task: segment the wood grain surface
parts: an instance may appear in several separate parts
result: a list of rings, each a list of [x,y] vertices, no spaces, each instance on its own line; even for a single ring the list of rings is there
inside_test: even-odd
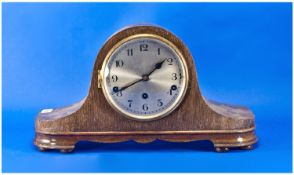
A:
[[[228,105],[207,100],[201,95],[197,78],[196,69],[193,58],[188,49],[178,37],[166,30],[158,27],[150,26],[134,26],[122,30],[112,36],[104,45],[99,52],[96,59],[93,70],[90,89],[87,97],[81,101],[73,105],[63,108],[55,109],[51,112],[40,112],[36,119],[35,128],[37,133],[42,134],[54,134],[86,132],[123,132],[156,131],[191,131],[230,130],[234,131],[255,128],[253,113],[248,109],[243,107]],[[101,89],[98,88],[98,70],[100,70],[105,57],[111,48],[119,41],[129,36],[136,34],[147,34],[145,33],[158,35],[172,42],[182,53],[187,63],[188,67],[189,77],[190,77],[187,92],[182,102],[177,109],[167,116],[161,119],[152,121],[136,121],[125,117],[116,112],[107,102]]]

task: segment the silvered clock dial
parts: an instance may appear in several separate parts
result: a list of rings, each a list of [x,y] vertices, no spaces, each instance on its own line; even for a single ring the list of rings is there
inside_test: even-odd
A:
[[[106,98],[113,108],[125,116],[133,119],[142,120],[151,120],[158,119],[165,116],[174,110],[179,105],[185,94],[188,83],[188,73],[187,67],[182,55],[176,47],[169,41],[157,35],[143,34],[138,34],[127,38],[116,44],[107,55],[100,72],[102,81],[103,92]]]

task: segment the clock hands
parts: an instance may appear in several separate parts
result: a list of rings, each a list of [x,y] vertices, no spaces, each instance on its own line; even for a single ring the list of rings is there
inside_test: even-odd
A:
[[[164,64],[165,58],[164,60],[156,64],[155,65],[154,69],[148,74],[147,75],[149,80],[149,76],[157,69],[161,69],[163,62]]]
[[[143,78],[139,80],[138,80],[123,87],[119,89],[117,88],[113,90],[114,92],[113,91],[112,95],[118,92],[122,91],[135,84],[139,82],[144,81]]]
[[[142,81],[147,81],[149,80],[149,76],[157,69],[161,69],[162,65],[166,59],[164,59],[164,60],[157,63],[155,65],[152,71],[151,70],[148,74],[142,75],[142,78],[125,86],[119,89],[120,88],[114,88],[113,91],[112,95],[116,93],[124,90],[130,87],[130,86],[134,86],[133,85]]]

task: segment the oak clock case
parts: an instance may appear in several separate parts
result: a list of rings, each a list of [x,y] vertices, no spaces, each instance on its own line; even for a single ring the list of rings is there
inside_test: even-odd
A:
[[[254,114],[248,109],[244,107],[224,104],[206,99],[201,95],[197,79],[196,70],[192,56],[182,41],[172,33],[162,28],[153,26],[133,26],[121,30],[108,39],[98,54],[94,65],[89,93],[83,100],[68,107],[53,109],[44,109],[38,114],[35,124],[35,137],[34,144],[41,150],[58,149],[62,152],[69,152],[73,150],[76,143],[82,140],[107,143],[120,142],[131,140],[141,143],[148,143],[157,139],[174,142],[186,142],[198,140],[208,140],[212,142],[216,151],[227,151],[231,148],[252,149],[257,140],[255,133],[255,125]]]

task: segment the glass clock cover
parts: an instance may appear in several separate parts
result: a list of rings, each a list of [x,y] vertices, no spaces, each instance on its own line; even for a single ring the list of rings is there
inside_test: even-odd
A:
[[[140,35],[127,38],[116,44],[110,52],[105,60],[102,68],[103,92],[108,101],[115,110],[128,117],[140,120],[151,120],[160,118],[165,116],[174,110],[178,106],[186,92],[188,76],[186,63],[178,49],[170,42],[165,39],[158,36]]]

